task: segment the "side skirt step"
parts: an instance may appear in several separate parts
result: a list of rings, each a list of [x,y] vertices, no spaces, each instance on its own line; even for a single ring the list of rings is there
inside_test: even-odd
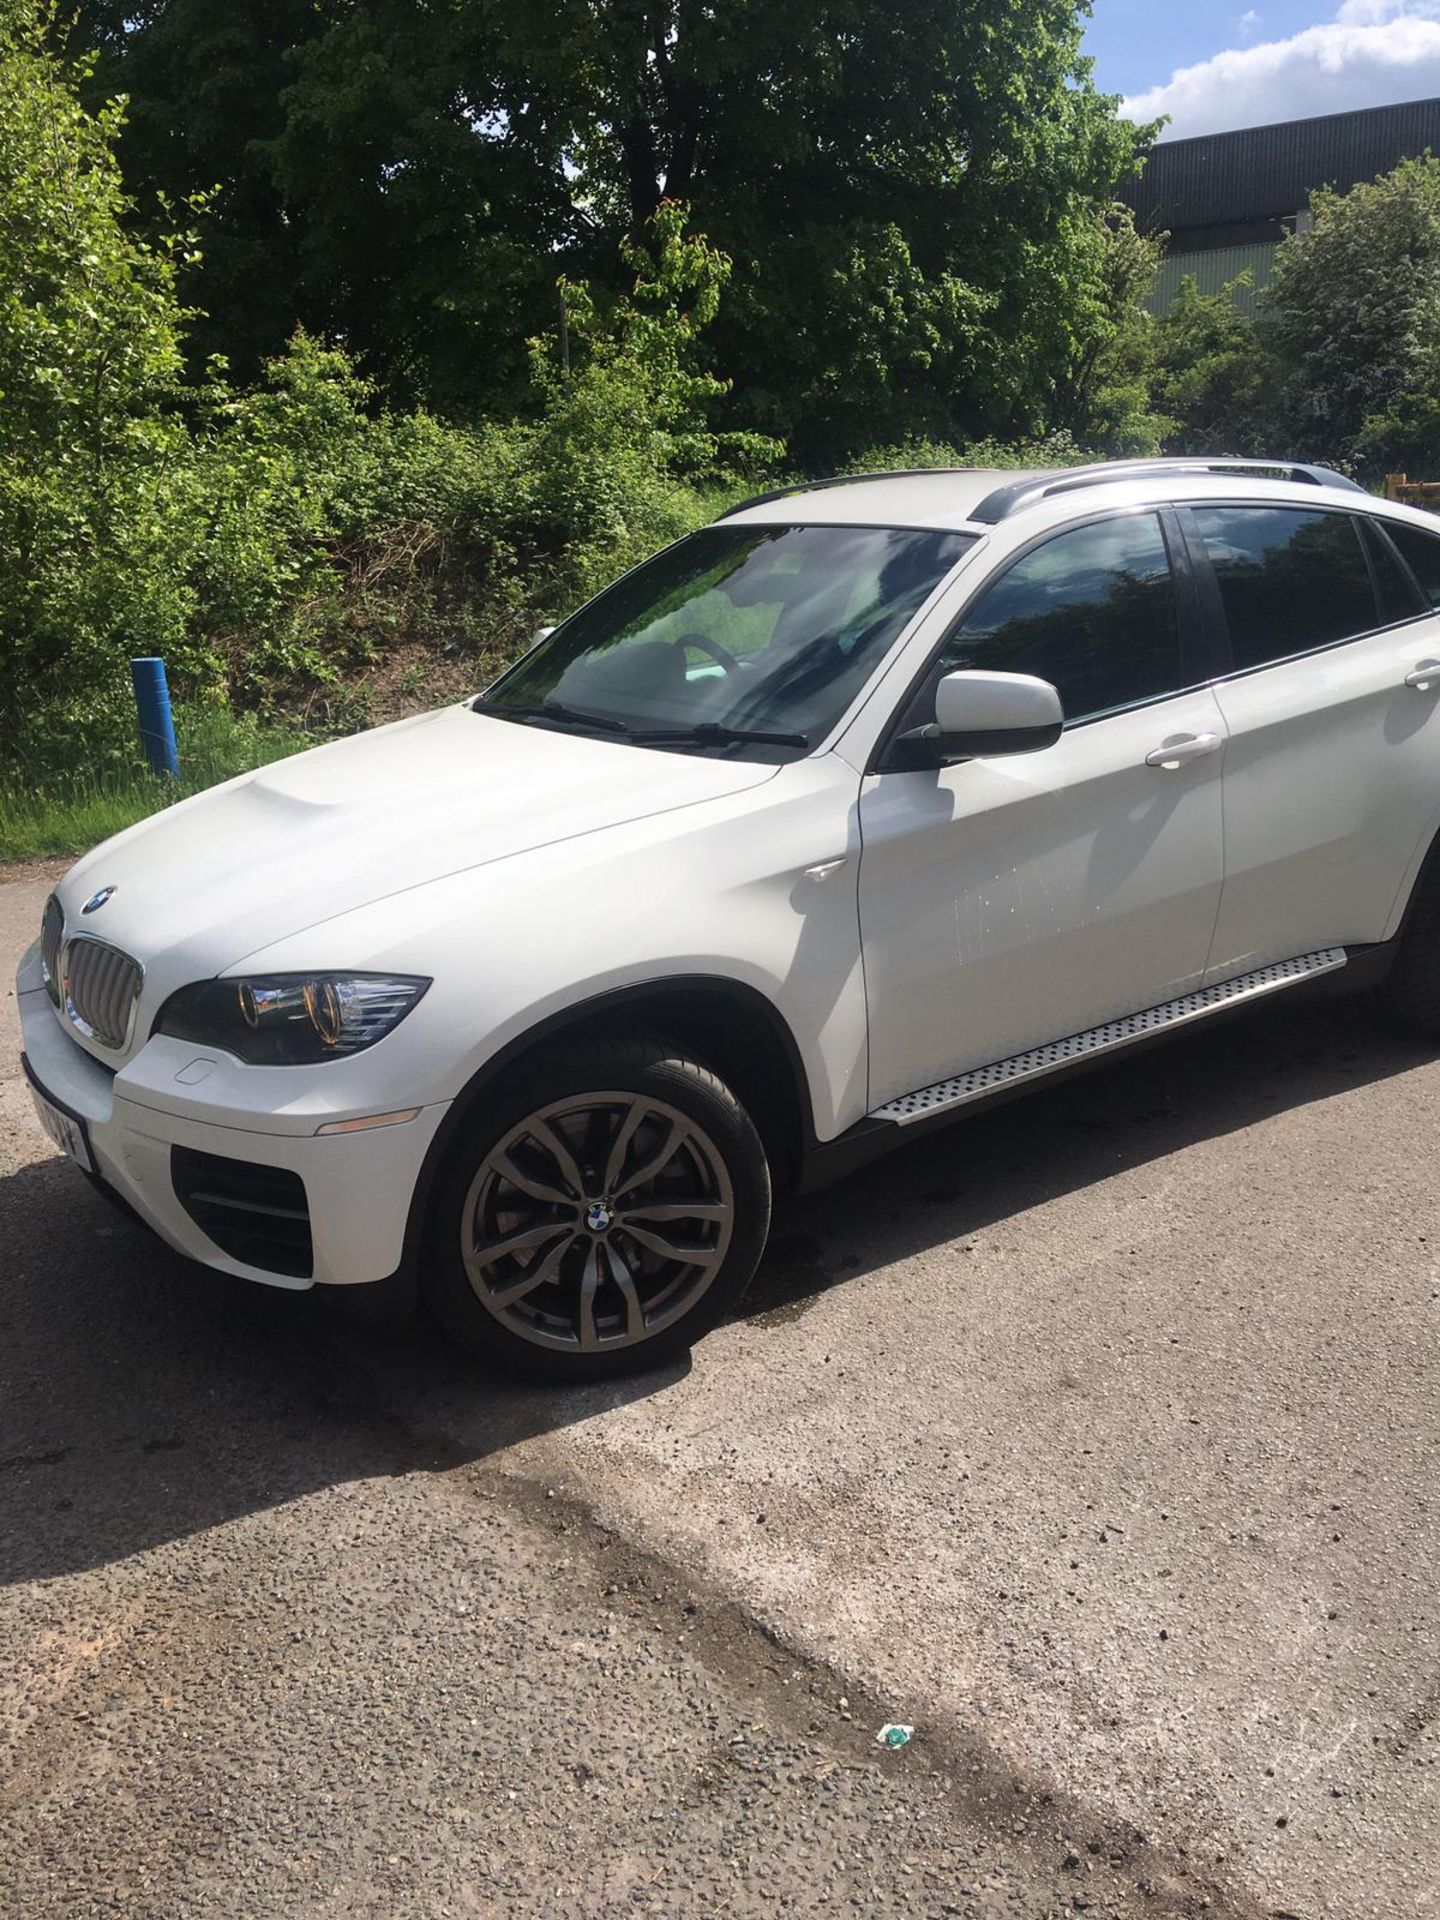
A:
[[[1300,984],[1345,966],[1347,956],[1344,948],[1329,948],[1267,966],[1055,1042],[965,1072],[895,1098],[873,1110],[870,1118],[903,1126],[951,1108],[957,1108],[996,1092],[999,1088],[1042,1077],[1062,1067],[1118,1049],[1159,1032],[1177,1029],[1211,1014]]]

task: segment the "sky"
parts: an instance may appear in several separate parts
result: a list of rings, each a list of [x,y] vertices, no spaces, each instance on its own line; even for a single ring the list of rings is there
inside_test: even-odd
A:
[[[1127,114],[1144,122],[1168,113],[1171,122],[1160,138],[1176,138],[1440,95],[1440,0],[1256,0],[1249,8],[1232,0],[1093,0],[1093,17],[1085,38],[1101,89],[1123,95]]]

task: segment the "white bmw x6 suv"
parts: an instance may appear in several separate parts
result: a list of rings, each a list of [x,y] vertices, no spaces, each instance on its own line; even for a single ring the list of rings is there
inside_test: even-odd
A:
[[[889,473],[759,497],[638,567],[547,635],[480,698],[309,752],[193,798],[105,843],[61,882],[18,979],[27,1069],[50,1136],[177,1250],[215,1268],[282,1287],[419,1286],[453,1333],[497,1362],[570,1379],[646,1364],[687,1346],[737,1302],[764,1248],[774,1188],[811,1185],[982,1103],[1178,1027],[1329,976],[1381,988],[1399,1013],[1440,1033],[1440,523],[1314,467],[1177,460],[1025,473]]]

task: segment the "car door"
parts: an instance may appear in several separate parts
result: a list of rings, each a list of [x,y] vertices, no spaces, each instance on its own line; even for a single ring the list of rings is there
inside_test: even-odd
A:
[[[969,667],[1035,673],[1058,686],[1068,719],[1060,742],[1040,752],[919,770],[886,770],[884,745],[862,787],[859,898],[869,1021],[871,1105],[1178,996],[1201,982],[1222,880],[1221,774],[1225,729],[1198,647],[1198,612],[1172,520],[1155,510],[1106,515],[1040,539],[1005,566],[963,611],[896,716],[893,732],[933,719],[935,684],[943,673]]]
[[[1183,507],[1179,517],[1231,656],[1215,690],[1230,738],[1225,758],[1225,880],[1210,962],[1213,980],[1332,945],[1367,943],[1385,938],[1402,887],[1440,812],[1440,673],[1424,671],[1440,659],[1440,619],[1385,534],[1363,513],[1251,503]],[[1440,538],[1398,521],[1397,536],[1440,598]]]

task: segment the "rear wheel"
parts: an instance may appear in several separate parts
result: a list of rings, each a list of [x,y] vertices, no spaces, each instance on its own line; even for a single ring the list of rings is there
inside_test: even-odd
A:
[[[736,1304],[755,1269],[768,1231],[771,1187],[763,1145],[741,1104],[714,1074],[657,1043],[580,1042],[540,1054],[497,1087],[480,1124],[452,1157],[434,1211],[426,1290],[441,1321],[474,1352],[501,1365],[548,1379],[594,1378],[644,1368],[684,1351]]]

